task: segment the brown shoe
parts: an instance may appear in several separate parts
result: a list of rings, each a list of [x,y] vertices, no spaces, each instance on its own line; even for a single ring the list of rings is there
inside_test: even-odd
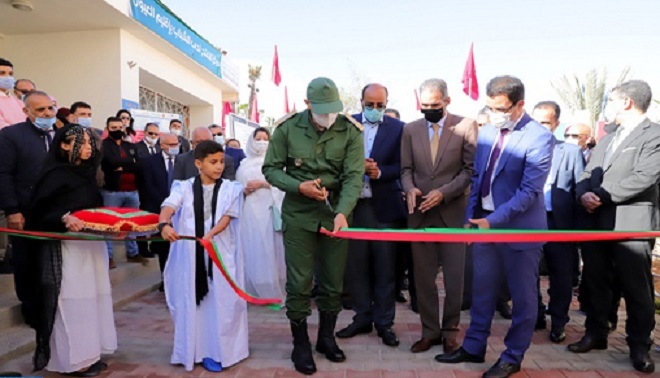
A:
[[[439,337],[435,339],[431,339],[423,338],[422,336],[422,338],[413,344],[411,348],[411,352],[414,353],[419,353],[427,351],[433,346],[435,345],[439,345],[443,343],[443,338]]]
[[[149,261],[149,260],[142,256],[138,254],[138,255],[130,257],[127,257],[127,262],[132,263],[140,263],[143,265],[148,265]]]
[[[115,269],[117,267],[112,257],[111,259],[110,257],[109,262],[109,269]]]
[[[445,337],[443,341],[443,346],[445,355],[446,354],[450,354],[452,353],[460,347],[455,337],[451,336],[453,337]]]

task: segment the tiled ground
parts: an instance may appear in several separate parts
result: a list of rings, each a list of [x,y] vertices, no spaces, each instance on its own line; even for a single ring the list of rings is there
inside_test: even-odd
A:
[[[250,307],[249,311],[250,329],[250,358],[218,374],[208,373],[199,366],[189,374],[181,366],[173,366],[168,363],[172,347],[173,329],[162,293],[154,292],[124,307],[115,314],[119,340],[119,349],[115,354],[104,358],[110,365],[103,377],[120,378],[142,377],[155,378],[168,376],[187,377],[203,377],[207,376],[252,378],[301,377],[294,371],[290,361],[291,339],[284,311],[276,312],[263,308]],[[409,352],[410,345],[420,337],[421,327],[418,315],[409,310],[408,304],[398,304],[395,329],[402,343],[397,349],[384,346],[374,333],[338,342],[347,354],[347,361],[339,364],[332,363],[317,355],[316,360],[319,371],[314,377],[321,378],[395,377],[401,378],[454,377],[478,377],[497,360],[499,353],[504,349],[503,340],[509,321],[496,317],[489,342],[490,348],[484,364],[443,365],[435,362],[433,356],[442,352],[442,347],[436,347],[425,353],[413,354]],[[548,339],[548,331],[537,331],[523,364],[523,372],[516,377],[623,377],[650,376],[636,373],[630,364],[622,326],[610,336],[610,348],[605,351],[595,351],[581,356],[565,351],[566,344],[577,340],[582,336],[584,316],[574,309],[571,313],[572,320],[567,329],[568,340],[561,345],[552,344]],[[30,369],[30,356],[26,355],[9,363],[0,370],[13,369],[28,373]],[[352,311],[343,311],[337,327],[343,327],[350,322]],[[318,321],[315,313],[310,319],[310,337],[315,340]],[[469,313],[463,312],[462,330],[469,324]],[[660,352],[651,352],[657,363],[660,363]]]

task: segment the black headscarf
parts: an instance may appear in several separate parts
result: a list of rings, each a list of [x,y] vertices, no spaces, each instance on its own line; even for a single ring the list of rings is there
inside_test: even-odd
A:
[[[91,130],[76,124],[69,124],[58,130],[54,138],[32,197],[31,204],[26,217],[28,230],[59,232],[65,232],[66,229],[61,219],[64,214],[83,209],[99,207],[103,205],[102,197],[96,184],[96,170],[100,163],[100,156]],[[42,370],[47,364],[50,358],[50,340],[56,312],[62,277],[61,241],[40,241],[32,240],[30,245],[29,268],[23,277],[16,277],[17,284],[27,285],[31,294],[22,302],[22,311],[27,323],[35,329],[37,346],[33,358],[34,371]],[[93,156],[79,164],[75,164],[80,154],[85,135],[89,136]],[[70,154],[62,149],[62,143],[73,140],[72,150]]]

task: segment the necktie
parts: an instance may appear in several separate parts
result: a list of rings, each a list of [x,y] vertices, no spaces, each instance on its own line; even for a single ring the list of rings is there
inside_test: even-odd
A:
[[[50,146],[52,142],[53,137],[51,136],[50,132],[46,131],[44,134],[45,136],[46,142],[47,140],[46,147],[46,152],[48,152],[50,148]]]
[[[621,136],[622,130],[623,129],[620,125],[617,129],[614,137],[609,144],[604,157],[603,167],[608,167],[612,156],[616,149],[620,143]]]
[[[168,173],[168,185],[172,183],[173,179],[173,161],[172,157],[169,157],[168,160],[167,171],[168,169],[167,175]]]
[[[150,149],[150,153],[151,155],[155,154],[155,148],[152,146],[150,146],[149,149]]]
[[[492,175],[496,164],[501,152],[505,136],[510,131],[507,129],[501,129],[497,143],[491,154],[486,172],[484,177],[482,181],[480,190],[482,198],[486,197],[490,194],[491,184]]]
[[[439,124],[435,123],[433,125],[432,123],[433,131],[433,135],[430,142],[432,164],[435,164],[435,161],[439,144],[439,139],[438,134],[439,128]]]

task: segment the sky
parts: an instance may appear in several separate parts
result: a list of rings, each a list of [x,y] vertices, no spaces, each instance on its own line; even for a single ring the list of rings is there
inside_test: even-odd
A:
[[[389,106],[399,109],[405,122],[422,117],[415,107],[414,91],[424,79],[436,77],[446,80],[451,101],[448,110],[453,113],[471,117],[484,105],[486,84],[493,77],[505,74],[519,77],[526,86],[526,107],[530,112],[536,102],[544,100],[560,100],[550,83],[563,76],[576,74],[582,77],[592,68],[608,70],[611,86],[625,67],[632,68],[629,78],[647,80],[660,100],[660,0],[540,0],[382,1],[222,0],[162,0],[184,21],[213,44],[228,52],[227,57],[241,66],[242,78],[240,86],[241,103],[246,103],[248,97],[247,64],[262,64],[262,78],[259,82],[259,107],[269,116],[278,119],[284,113],[284,84],[288,87],[289,99],[300,110],[303,106],[308,82],[318,76],[330,77],[342,89],[359,97],[361,85],[367,82],[379,82],[389,88]],[[476,102],[463,93],[461,79],[471,43],[473,42],[480,97]],[[278,89],[271,81],[271,68],[275,44],[278,48],[282,83]],[[565,107],[563,120],[569,122],[576,118]]]

